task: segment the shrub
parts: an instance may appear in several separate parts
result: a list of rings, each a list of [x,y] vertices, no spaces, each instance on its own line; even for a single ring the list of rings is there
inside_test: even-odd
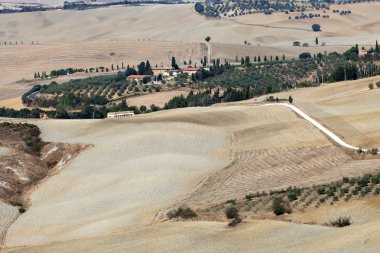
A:
[[[373,83],[370,83],[368,86],[371,91],[374,87]]]
[[[236,199],[229,199],[231,200],[227,200],[226,203],[229,204],[236,205]]]
[[[334,196],[336,191],[336,187],[334,186],[333,186],[329,188],[326,192],[327,195],[331,197],[332,196]]]
[[[239,212],[237,208],[235,207],[228,207],[225,211],[226,217],[229,219],[234,219],[239,217]]]
[[[358,189],[354,188],[356,189],[354,189],[351,191],[352,195],[358,195],[358,191],[359,193]]]
[[[324,193],[326,192],[324,187],[320,187],[317,189],[317,193],[320,195],[326,194]]]
[[[380,87],[380,81],[378,82],[376,82],[376,85],[379,89]]]
[[[315,32],[317,32],[321,30],[321,26],[318,24],[313,24],[312,26],[312,30]]]
[[[357,181],[357,185],[361,187],[365,187],[368,186],[369,183],[372,177],[370,174],[365,174],[363,177],[358,179]]]
[[[342,195],[343,193],[343,195],[349,192],[349,188],[347,186],[346,188],[342,188],[340,191]]]
[[[251,200],[254,198],[254,194],[251,193],[245,196],[246,200],[250,201]]]
[[[189,219],[197,217],[197,215],[191,208],[187,207],[180,207],[176,210],[173,210],[169,211],[167,215],[169,219],[177,218],[180,217],[184,219]]]
[[[340,216],[339,218],[335,220],[330,222],[331,225],[335,227],[343,227],[351,225],[351,219],[348,215],[347,217],[345,216]]]
[[[243,220],[239,217],[235,218],[230,222],[228,224],[229,227],[234,227],[241,223],[242,221]]]
[[[376,188],[374,194],[375,195],[379,195],[380,193],[380,188]]]
[[[298,199],[298,196],[302,195],[301,194],[301,189],[296,188],[292,188],[290,187],[286,190],[288,191],[288,195],[287,196],[289,201],[294,201]]]
[[[272,206],[273,213],[277,215],[277,216],[282,215],[286,213],[291,213],[291,210],[288,204],[280,197],[277,197],[273,199]]]
[[[344,200],[347,202],[352,196],[352,194],[347,194],[347,195]]]
[[[333,202],[334,200],[335,202],[339,200],[339,197],[338,196],[334,196],[333,198]]]
[[[293,202],[293,201],[297,200],[298,197],[297,193],[293,192],[290,192],[287,197],[288,197],[289,201]]]
[[[373,148],[369,150],[369,152],[371,155],[375,155],[378,154],[378,148]]]
[[[371,182],[375,185],[380,183],[380,178],[376,177],[373,177],[371,180]]]

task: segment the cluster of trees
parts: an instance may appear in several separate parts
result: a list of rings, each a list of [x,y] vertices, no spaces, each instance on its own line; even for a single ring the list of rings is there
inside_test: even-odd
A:
[[[203,92],[199,92],[195,94],[191,91],[186,98],[182,95],[174,97],[166,103],[163,109],[171,109],[189,107],[209,106],[216,103],[227,102],[231,102],[244,100],[252,98],[252,92],[249,87],[245,87],[241,89],[237,88],[233,88],[229,87],[221,95],[220,88],[217,89],[213,92],[209,89]]]
[[[269,59],[265,56],[263,61],[258,57],[253,65],[249,56],[245,57],[240,60],[240,66],[232,66],[227,63],[213,66],[210,71],[202,70],[192,78],[198,87],[208,88],[219,87],[241,87],[250,86],[256,96],[285,90],[296,87],[305,86],[316,86],[320,83],[327,82],[335,82],[345,80],[353,80],[372,76],[380,74],[380,68],[373,62],[379,59],[379,54],[375,53],[360,57],[357,46],[342,54],[335,53],[325,54],[320,53],[312,55],[309,53],[302,53],[299,58],[286,61],[279,61],[279,57]]]
[[[117,63],[115,67],[114,64],[111,64],[110,68],[102,66],[96,67],[92,67],[84,69],[85,68],[73,68],[61,69],[51,70],[49,75],[46,71],[39,72],[35,72],[34,74],[34,78],[37,79],[43,79],[51,77],[54,78],[60,76],[73,74],[79,72],[91,73],[106,72],[117,70],[117,71],[126,69],[123,62],[122,61],[121,65],[118,64]]]
[[[26,12],[43,11],[51,10],[57,8],[51,7],[37,6],[21,5],[20,7],[19,5],[17,9],[13,8],[6,8],[0,9],[0,14],[6,14],[13,13]]]
[[[0,41],[0,46],[2,45],[6,46],[7,45],[22,45],[24,44],[23,41],[18,42],[18,41],[13,42],[11,41],[7,42],[7,41],[2,42],[4,41]]]
[[[182,1],[159,0],[157,1],[149,0],[145,1],[130,1],[124,0],[126,1],[121,1],[109,2],[99,3],[95,5],[90,3],[87,3],[83,1],[70,2],[66,1],[64,3],[63,9],[66,10],[73,10],[73,9],[77,10],[81,10],[97,8],[113,6],[118,5],[131,5],[150,4],[173,4],[182,3]]]
[[[270,16],[273,12],[282,12],[288,14],[291,12],[302,12],[310,10],[322,10],[320,9],[329,10],[329,3],[316,1],[302,2],[281,0],[273,1],[268,0],[252,1],[248,0],[244,1],[238,0],[228,0],[226,1],[206,1],[206,7],[202,4],[196,4],[195,9],[198,12],[210,17],[215,17],[215,18],[223,16],[227,17],[232,17],[245,15],[257,13],[263,13]]]

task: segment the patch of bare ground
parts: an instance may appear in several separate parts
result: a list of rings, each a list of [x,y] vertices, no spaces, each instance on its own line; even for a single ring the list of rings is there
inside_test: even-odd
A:
[[[77,144],[55,143],[47,143],[42,141],[39,136],[40,134],[38,127],[30,124],[16,124],[4,122],[0,124],[0,143],[2,152],[0,152],[0,199],[14,206],[18,207],[20,213],[24,213],[29,205],[29,195],[45,178],[56,173],[80,152],[85,149],[88,145]]]

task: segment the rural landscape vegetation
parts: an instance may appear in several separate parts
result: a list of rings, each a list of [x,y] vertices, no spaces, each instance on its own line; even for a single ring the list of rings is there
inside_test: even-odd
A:
[[[184,1],[48,0],[7,0],[0,4],[0,252],[316,252],[376,252],[380,245],[380,20],[380,1],[261,1],[229,0]]]

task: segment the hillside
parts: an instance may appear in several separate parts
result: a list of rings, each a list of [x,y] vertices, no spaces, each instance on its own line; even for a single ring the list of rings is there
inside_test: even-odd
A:
[[[289,20],[286,14],[273,14],[269,18],[263,14],[259,14],[222,19],[208,19],[193,12],[193,4],[173,5],[156,5],[104,8],[82,11],[56,11],[21,13],[0,16],[0,67],[2,71],[0,81],[0,105],[22,107],[17,101],[9,100],[18,97],[34,84],[26,80],[32,79],[35,72],[48,71],[61,68],[86,68],[124,63],[134,65],[143,60],[149,60],[153,65],[170,64],[170,56],[176,56],[179,62],[191,60],[199,64],[202,57],[211,53],[211,57],[232,60],[238,57],[261,55],[284,55],[288,58],[297,57],[300,53],[308,51],[312,53],[336,51],[340,52],[357,43],[361,45],[372,45],[379,36],[380,31],[376,25],[379,21],[377,13],[380,7],[380,3],[361,3],[338,8],[352,8],[353,14],[346,16],[338,16],[321,22],[322,32],[316,33],[311,31],[311,20]],[[308,48],[291,46],[294,39],[309,44]],[[210,52],[203,44],[205,36],[211,36]],[[326,42],[326,47],[313,45],[317,35],[321,43]],[[244,45],[245,40],[252,45]]]
[[[276,248],[266,239],[296,241],[285,245],[290,252],[299,252],[318,248],[316,242],[323,242],[327,250],[355,248],[356,252],[370,252],[376,245],[378,232],[366,230],[368,226],[374,228],[379,225],[378,204],[363,204],[371,210],[369,218],[344,229],[338,229],[314,225],[293,224],[276,221],[250,221],[235,230],[226,229],[225,223],[196,221],[160,223],[161,212],[181,200],[193,206],[201,206],[234,198],[253,192],[289,186],[308,186],[337,180],[344,176],[356,176],[379,169],[377,160],[354,160],[350,154],[338,147],[311,125],[286,108],[278,107],[259,107],[249,105],[258,102],[254,100],[242,103],[205,108],[191,108],[172,110],[138,116],[127,120],[71,120],[31,121],[41,127],[44,140],[94,144],[93,148],[81,154],[60,173],[39,187],[31,196],[32,205],[28,211],[17,219],[8,232],[5,243],[7,247],[27,245],[46,245],[20,249],[20,252],[57,250],[67,252],[75,248],[84,251],[90,251],[94,244],[100,250],[108,249],[114,252],[125,250],[142,251],[141,243],[146,242],[165,251],[172,248],[173,240],[184,242],[175,248],[192,252],[196,238],[206,238],[208,253],[216,250],[222,245],[244,252],[250,248],[246,240],[253,241],[265,248],[264,253]],[[333,90],[332,85],[297,90],[294,96],[298,106],[306,111],[311,109],[302,105],[300,94],[321,94],[319,100]],[[349,88],[337,83],[333,96],[343,96],[365,85],[355,81]],[[350,231],[361,231],[367,243],[362,247],[355,247],[362,238],[351,235]],[[336,133],[348,141],[356,139],[337,128]],[[365,117],[368,112],[364,106],[356,109],[356,114]],[[318,96],[311,96],[309,100],[316,99],[304,105],[319,105]],[[334,118],[344,117],[344,112],[336,111]],[[377,99],[379,94],[375,89],[371,94]],[[335,237],[334,245],[325,240]],[[258,228],[261,232],[259,237],[254,236]],[[220,239],[233,238],[221,244]],[[373,130],[367,128],[368,135],[373,134]],[[366,146],[365,141],[354,144]],[[307,248],[301,246],[313,241]],[[285,235],[278,231],[287,231]]]

